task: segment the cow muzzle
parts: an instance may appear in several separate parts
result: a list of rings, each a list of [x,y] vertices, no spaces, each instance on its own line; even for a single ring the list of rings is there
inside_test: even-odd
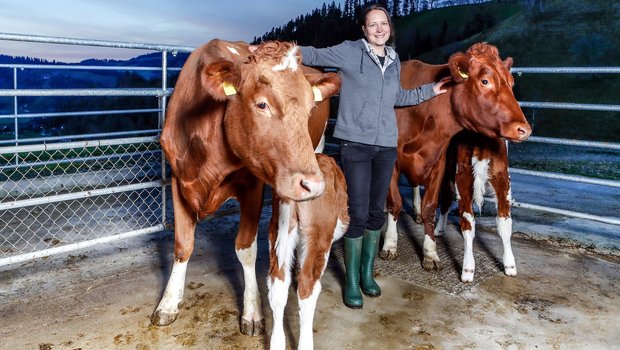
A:
[[[531,135],[532,131],[531,126],[526,122],[524,123],[520,122],[518,123],[511,123],[509,128],[507,128],[502,132],[502,136],[511,141],[516,142],[520,142],[525,140]]]
[[[323,175],[321,172],[313,174],[307,174],[297,173],[293,174],[285,186],[279,186],[276,190],[281,196],[296,201],[303,201],[315,198],[323,194],[325,187],[325,183]]]

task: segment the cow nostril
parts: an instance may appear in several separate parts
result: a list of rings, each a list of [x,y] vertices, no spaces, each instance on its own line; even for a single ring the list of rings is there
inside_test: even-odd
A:
[[[302,188],[309,192],[311,192],[310,183],[306,180],[301,180],[300,184]]]

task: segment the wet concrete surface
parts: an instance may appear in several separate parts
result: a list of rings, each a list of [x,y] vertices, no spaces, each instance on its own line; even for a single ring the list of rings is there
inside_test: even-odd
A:
[[[620,344],[620,254],[610,252],[601,253],[578,244],[568,245],[518,232],[515,224],[513,248],[518,270],[517,277],[504,276],[501,264],[502,245],[492,226],[478,227],[475,249],[477,262],[483,262],[482,253],[493,261],[488,267],[491,271],[477,274],[473,283],[450,291],[434,284],[435,278],[426,277],[424,282],[413,282],[378,270],[377,279],[384,293],[378,298],[365,298],[363,310],[348,309],[342,303],[341,289],[344,267],[334,251],[322,280],[323,290],[319,298],[314,324],[315,349],[614,349]],[[170,231],[27,263],[3,267],[0,271],[0,349],[268,349],[271,318],[267,297],[266,279],[268,264],[266,229],[270,214],[266,208],[259,232],[257,271],[267,332],[264,336],[250,337],[240,334],[238,323],[242,305],[242,271],[234,252],[234,238],[238,217],[234,215],[211,220],[200,225],[197,232],[196,250],[189,265],[184,299],[178,319],[170,327],[151,326],[149,318],[160,299],[171,269],[173,238]],[[285,329],[289,348],[297,348],[298,318],[296,297],[292,287],[285,315]],[[444,258],[444,269],[437,272],[416,272],[457,280],[462,257],[457,253]],[[422,246],[422,228],[405,215],[400,223],[400,231],[416,246]],[[440,243],[448,246],[463,247],[460,235],[453,223]],[[420,252],[411,256],[401,256],[393,263],[420,267]],[[515,223],[527,224],[515,212]],[[539,222],[541,228],[549,223]]]

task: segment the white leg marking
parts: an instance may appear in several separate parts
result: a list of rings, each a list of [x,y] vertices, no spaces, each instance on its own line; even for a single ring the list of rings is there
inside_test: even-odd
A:
[[[412,190],[413,192],[413,197],[412,201],[413,209],[413,214],[416,215],[421,215],[421,201],[420,186],[414,186]]]
[[[504,218],[497,217],[496,219],[498,231],[499,234],[502,239],[504,252],[503,255],[503,262],[505,270],[505,274],[509,276],[515,276],[517,272],[515,259],[511,247],[512,220],[510,217]]]
[[[257,248],[256,237],[250,248],[237,250],[236,253],[238,259],[242,265],[243,269],[245,285],[244,294],[244,309],[242,318],[246,321],[259,321],[263,320],[259,290],[258,288],[255,269],[255,264],[257,252]]]
[[[275,251],[278,258],[279,268],[283,268],[282,267],[285,261],[284,257],[288,255],[287,251],[290,247],[288,242],[289,238],[289,230],[291,211],[291,203],[283,201],[281,201],[279,205],[278,232],[275,244]]]
[[[288,291],[290,284],[290,274],[289,270],[285,270],[285,280],[283,281],[277,278],[272,281],[270,276],[268,282],[269,291],[268,296],[272,313],[273,321],[273,325],[270,343],[270,349],[275,350],[286,349],[286,342],[283,325],[283,317],[288,295]]]
[[[444,214],[440,212],[439,216],[434,232],[436,237],[441,236],[442,236],[447,226],[448,214],[449,213]]]
[[[462,232],[464,240],[464,250],[463,265],[461,279],[462,282],[473,282],[475,270],[475,262],[473,252],[473,242],[475,235],[475,220],[473,215],[469,213],[464,213],[462,219],[467,220],[471,226],[471,230],[467,230]]]
[[[488,172],[490,159],[485,159],[479,160],[476,156],[472,157],[472,161],[474,180],[474,184],[473,199],[475,204],[477,204],[481,211],[484,201],[484,195],[486,182],[488,181],[489,176]]]
[[[336,229],[335,227],[332,243],[340,239],[346,232],[346,229],[347,231],[349,225],[345,225],[339,218],[337,221]]]
[[[429,258],[434,261],[438,262],[441,260],[440,259],[437,252],[436,246],[436,242],[427,235],[425,235],[423,245],[424,256]]]
[[[398,233],[397,232],[397,222],[392,214],[388,212],[387,227],[384,236],[384,244],[382,250],[383,251],[391,253],[396,254],[397,250]]]
[[[284,213],[281,209],[279,221],[278,236],[276,240],[276,253],[280,268],[284,270],[284,282],[276,277],[273,281],[270,275],[268,279],[269,294],[268,295],[273,318],[273,326],[270,344],[270,349],[285,349],[286,345],[286,341],[283,326],[283,316],[285,307],[287,303],[288,291],[291,281],[291,268],[294,255],[294,251],[299,237],[298,226],[296,226],[288,233],[288,219],[286,220],[286,229],[282,230],[283,218]],[[287,214],[290,218],[290,205]],[[284,239],[281,239],[281,235],[285,235]],[[283,208],[281,203],[280,209]]]
[[[300,329],[298,349],[301,350],[309,350],[313,349],[313,319],[318,298],[322,288],[319,280],[317,280],[314,285],[312,293],[307,299],[300,299],[298,296],[300,323]]]
[[[156,310],[164,314],[178,314],[178,304],[182,301],[184,292],[185,280],[188,262],[189,260],[184,262],[174,261],[172,271],[163,296]]]

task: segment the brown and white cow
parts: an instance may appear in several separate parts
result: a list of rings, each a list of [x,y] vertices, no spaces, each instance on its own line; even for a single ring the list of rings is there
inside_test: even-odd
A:
[[[494,191],[497,212],[496,221],[498,233],[503,243],[503,262],[506,275],[513,276],[517,274],[515,259],[511,249],[512,219],[510,213],[511,201],[512,201],[506,141],[500,138],[489,138],[481,134],[463,130],[451,140],[446,159],[446,171],[442,184],[439,201],[440,210],[435,230],[435,236],[441,236],[447,225],[448,213],[451,207],[455,190],[457,197],[461,230],[464,240],[464,252],[461,278],[462,282],[472,282],[475,270],[475,262],[473,252],[473,240],[475,236],[475,218],[472,202],[482,209],[487,183]],[[419,203],[416,209],[415,197],[420,198],[419,186],[415,186],[413,190],[414,202],[414,213],[420,213]],[[385,257],[394,257],[396,252],[386,252]]]
[[[271,217],[269,233],[270,251],[270,265],[268,281],[269,293],[269,300],[273,316],[273,326],[270,343],[270,350],[285,349],[286,345],[283,321],[291,278],[291,272],[296,248],[299,268],[297,289],[300,323],[298,349],[313,349],[313,318],[317,300],[321,291],[320,279],[326,267],[332,243],[342,237],[348,226],[349,220],[347,203],[348,199],[344,175],[332,157],[317,153],[317,161],[326,181],[324,192],[320,197],[302,202],[296,202],[280,198],[278,195],[274,195],[272,203],[273,212]]]
[[[479,133],[491,138],[504,138],[511,141],[523,141],[531,134],[531,128],[516,100],[512,90],[514,80],[510,73],[512,57],[502,61],[496,47],[486,43],[476,43],[466,51],[453,54],[446,65],[430,65],[413,60],[402,63],[401,83],[404,88],[410,88],[430,82],[437,81],[446,76],[452,76],[455,85],[449,87],[447,92],[417,106],[396,109],[397,121],[399,130],[398,155],[389,191],[387,208],[389,216],[387,229],[381,255],[385,257],[396,251],[396,221],[402,209],[402,200],[398,188],[398,178],[402,172],[412,184],[424,185],[426,190],[421,205],[421,211],[425,235],[423,246],[424,255],[423,266],[426,269],[440,268],[440,261],[436,248],[434,226],[439,193],[445,172],[447,148],[453,136],[464,129]]]
[[[174,265],[163,297],[151,318],[153,325],[166,325],[175,321],[183,295],[187,265],[194,247],[194,232],[197,221],[216,211],[223,202],[230,198],[236,198],[240,205],[240,222],[235,244],[237,256],[243,267],[245,284],[243,313],[241,319],[241,331],[245,334],[256,335],[262,333],[264,324],[255,272],[257,230],[261,212],[264,183],[269,183],[280,198],[295,201],[312,199],[322,194],[325,183],[315,156],[308,129],[309,119],[317,95],[327,98],[338,91],[340,80],[335,73],[304,75],[298,48],[291,43],[269,42],[262,44],[252,53],[246,43],[213,40],[193,52],[183,66],[170,101],[161,136],[161,146],[172,170],[172,189],[175,223]]]

